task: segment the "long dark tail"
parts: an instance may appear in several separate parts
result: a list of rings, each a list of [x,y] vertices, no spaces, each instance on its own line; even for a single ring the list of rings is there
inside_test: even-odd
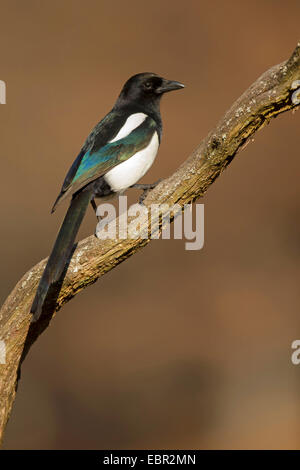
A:
[[[58,281],[64,269],[73,247],[75,239],[84,216],[89,203],[92,197],[92,192],[86,189],[75,195],[73,197],[61,227],[56,240],[52,251],[42,276],[30,311],[34,314],[33,321],[37,321],[41,314],[43,304],[50,286],[54,282]]]

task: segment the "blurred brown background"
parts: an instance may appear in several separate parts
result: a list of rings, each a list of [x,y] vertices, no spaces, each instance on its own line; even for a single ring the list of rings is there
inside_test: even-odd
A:
[[[275,120],[255,137],[255,142],[242,151],[210,189],[203,201],[205,205],[205,247],[200,252],[184,251],[184,241],[155,241],[79,295],[62,309],[47,330],[33,347],[22,368],[22,378],[4,444],[5,449],[118,448],[299,448],[300,368],[291,364],[291,342],[300,338],[299,305],[299,193],[300,150],[299,137],[300,114],[288,113]],[[171,174],[215,124],[236,98],[267,68],[288,58],[300,37],[299,23],[300,1],[157,1],[2,1],[0,39],[0,79],[7,83],[7,104],[0,106],[1,136],[1,273],[0,293],[3,301],[24,272],[49,253],[64,213],[65,207],[50,217],[50,209],[69,167],[90,130],[110,109],[124,81],[137,72],[152,71],[187,84],[185,90],[165,97],[162,104],[164,135],[158,158],[144,181],[151,182]],[[80,233],[81,238],[95,232],[95,219],[90,209]],[[131,192],[130,201],[136,200],[139,192]]]

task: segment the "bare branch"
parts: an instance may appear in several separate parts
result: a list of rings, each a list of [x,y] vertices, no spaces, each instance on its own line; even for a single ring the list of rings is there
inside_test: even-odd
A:
[[[300,42],[289,60],[268,70],[237,100],[211,133],[206,137],[174,174],[160,183],[149,193],[144,202],[146,206],[152,204],[178,204],[183,205],[194,201],[205,193],[209,187],[232,160],[240,148],[248,142],[252,135],[279,114],[292,109],[299,105],[300,99]],[[27,272],[14,288],[0,311],[0,338],[6,344],[6,364],[0,366],[0,438],[2,437],[15,397],[18,371],[20,364],[34,341],[48,325],[55,312],[79,292],[94,282],[101,276],[115,267],[149,242],[144,239],[109,240],[99,241],[95,236],[90,236],[78,244],[62,280],[51,288],[43,313],[43,317],[35,324],[31,324],[30,308],[39,279],[45,266],[46,259],[42,261]],[[148,218],[144,217],[142,224],[149,232]]]

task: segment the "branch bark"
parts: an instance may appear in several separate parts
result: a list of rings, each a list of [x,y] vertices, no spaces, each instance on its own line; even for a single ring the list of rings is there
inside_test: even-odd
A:
[[[194,201],[203,196],[209,187],[232,160],[240,149],[248,142],[252,135],[279,114],[297,107],[300,102],[300,41],[291,57],[286,61],[269,69],[254,83],[246,91],[233,105],[216,126],[172,176],[159,183],[147,196],[144,202],[146,206],[153,204],[183,205]],[[46,260],[42,261],[28,271],[17,284],[5,302],[0,312],[0,340],[4,341],[6,346],[6,363],[0,366],[0,440],[2,440],[4,431],[15,397],[20,366],[32,344],[48,325],[55,312],[79,292],[94,282],[101,276],[132,255],[148,243],[150,239],[99,240],[93,235],[78,243],[62,280],[52,287],[45,305],[41,319],[36,323],[31,323],[30,308],[39,279],[45,266]],[[148,219],[146,215],[142,220],[142,226],[149,232]],[[158,222],[156,230],[162,229]]]

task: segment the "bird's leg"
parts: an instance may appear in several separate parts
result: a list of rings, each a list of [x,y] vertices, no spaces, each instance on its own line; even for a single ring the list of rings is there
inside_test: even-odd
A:
[[[157,186],[162,180],[162,178],[160,179],[154,183],[150,184],[135,184],[131,186],[130,187],[130,188],[139,189],[143,191],[139,199],[139,203],[142,204],[143,204],[143,202],[150,190]]]
[[[91,200],[91,204],[93,209],[95,213],[96,214],[97,214],[97,205],[94,198],[92,199]],[[98,221],[99,222],[101,221],[101,217],[96,215]]]

